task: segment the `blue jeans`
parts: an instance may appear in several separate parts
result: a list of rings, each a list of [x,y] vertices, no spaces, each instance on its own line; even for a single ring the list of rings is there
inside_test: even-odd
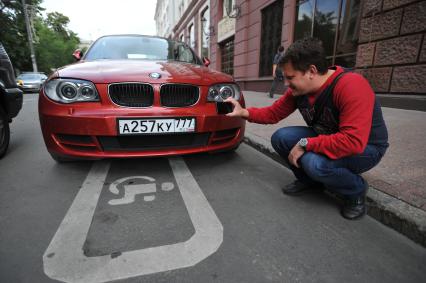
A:
[[[387,148],[373,145],[368,145],[363,153],[335,160],[329,158],[324,155],[311,152],[305,152],[299,160],[300,168],[291,165],[288,160],[288,156],[291,150],[301,138],[314,137],[317,135],[312,128],[300,126],[294,126],[292,127],[285,127],[278,130],[274,133],[271,139],[271,143],[275,150],[287,163],[298,180],[307,185],[323,184],[329,190],[348,198],[358,196],[364,193],[367,187],[366,182],[360,175],[360,174],[369,170],[379,163]]]

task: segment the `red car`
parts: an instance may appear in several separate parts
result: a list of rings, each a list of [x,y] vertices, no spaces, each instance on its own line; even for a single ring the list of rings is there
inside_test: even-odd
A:
[[[186,44],[162,38],[137,35],[116,35],[101,37],[93,44],[79,62],[60,68],[50,76],[40,91],[39,102],[39,115],[42,132],[47,149],[55,160],[117,158],[175,155],[192,153],[233,150],[241,143],[244,135],[245,119],[225,116],[231,110],[230,104],[222,101],[228,97],[235,97],[244,107],[244,99],[241,91],[231,76],[207,68],[208,58],[203,58],[205,65]],[[80,60],[81,52],[75,52],[74,56]]]

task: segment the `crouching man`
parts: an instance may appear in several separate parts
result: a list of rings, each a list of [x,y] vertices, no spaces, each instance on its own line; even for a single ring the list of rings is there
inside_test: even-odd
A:
[[[288,195],[299,195],[307,191],[327,189],[343,197],[344,203],[341,212],[342,216],[348,219],[357,219],[366,214],[365,200],[368,184],[360,174],[369,170],[378,164],[388,147],[388,134],[379,103],[367,80],[358,74],[345,71],[342,67],[336,66],[328,68],[322,43],[317,39],[307,38],[293,43],[286,51],[280,62],[288,87],[283,96],[270,106],[262,108],[251,108],[245,109],[233,98],[226,100],[234,105],[234,111],[226,115],[243,117],[252,122],[263,124],[274,124],[285,118],[298,109],[308,126],[285,127],[278,130],[272,136],[271,143],[278,154],[286,161],[296,177],[296,181],[283,188],[283,192]]]

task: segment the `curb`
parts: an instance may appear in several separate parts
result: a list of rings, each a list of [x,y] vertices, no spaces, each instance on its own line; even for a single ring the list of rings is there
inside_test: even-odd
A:
[[[426,212],[411,205],[394,197],[384,193],[374,187],[370,186],[367,196],[367,214],[387,226],[404,235],[415,242],[426,248]],[[285,166],[287,165],[282,163],[282,159],[273,149],[271,145],[265,145],[264,139],[246,131],[243,142]]]

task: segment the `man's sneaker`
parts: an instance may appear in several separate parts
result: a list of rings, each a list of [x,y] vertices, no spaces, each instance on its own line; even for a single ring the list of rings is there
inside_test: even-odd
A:
[[[298,180],[297,180],[292,183],[287,185],[282,189],[283,193],[287,195],[296,196],[304,194],[310,192],[318,191],[322,191],[325,189],[323,185],[319,183],[318,184],[308,185],[303,183]]]
[[[365,202],[366,196],[368,189],[368,184],[366,181],[366,188],[364,192],[359,196],[345,199],[344,202],[341,212],[342,216],[347,219],[352,220],[360,219],[362,217],[366,214],[366,207]]]

